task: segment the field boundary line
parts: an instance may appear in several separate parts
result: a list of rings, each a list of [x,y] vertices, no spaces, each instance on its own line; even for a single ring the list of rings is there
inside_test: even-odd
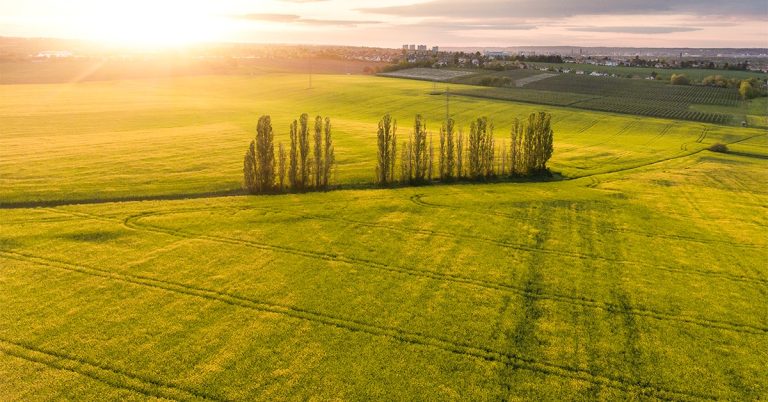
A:
[[[714,400],[714,397],[693,392],[669,389],[660,386],[616,376],[595,373],[586,370],[524,357],[511,353],[419,333],[405,331],[397,328],[377,325],[294,307],[261,301],[229,293],[168,281],[141,276],[117,273],[106,270],[12,252],[0,251],[0,254],[9,258],[78,273],[186,295],[221,302],[254,310],[281,315],[355,332],[360,332],[375,336],[382,336],[413,345],[431,347],[455,354],[503,364],[514,368],[587,382],[628,392],[638,390],[642,393],[675,400]]]
[[[191,400],[201,400],[224,401],[224,399],[207,395],[198,391],[170,384],[123,371],[100,363],[93,363],[82,358],[55,351],[51,351],[22,342],[0,338],[0,353],[47,366],[54,369],[72,372],[84,376],[113,387],[136,392],[148,397],[186,401]]]
[[[693,268],[685,269],[656,264],[644,263],[640,261],[632,261],[616,259],[579,253],[574,253],[558,252],[553,250],[539,249],[530,246],[530,251],[539,251],[569,257],[584,259],[592,259],[621,264],[636,264],[652,268],[670,272],[683,273],[691,275],[713,276],[740,282],[752,283],[764,286],[768,286],[768,280],[761,278],[735,275],[721,272],[702,270]],[[510,219],[517,219],[509,215],[493,211],[482,211],[469,208],[463,208],[432,203],[427,202],[422,200],[424,194],[416,194],[410,198],[415,204],[430,208],[458,210],[480,215],[491,215],[503,217]],[[589,178],[594,180],[594,177]]]

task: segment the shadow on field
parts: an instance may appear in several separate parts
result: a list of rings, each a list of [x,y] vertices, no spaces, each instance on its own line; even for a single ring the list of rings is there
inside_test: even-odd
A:
[[[250,195],[247,191],[240,189],[212,192],[139,196],[98,198],[88,199],[69,199],[38,201],[8,202],[0,202],[0,209],[19,209],[45,207],[53,207],[71,205],[79,205],[100,204],[120,202],[161,201],[186,200],[190,199],[215,198]],[[558,173],[551,173],[546,175],[515,178],[491,178],[477,181],[465,180],[455,180],[447,182],[436,181],[413,184],[394,184],[382,187],[371,183],[338,185],[324,191],[315,191],[322,192],[345,190],[357,190],[390,189],[433,186],[518,183],[553,182],[561,181],[569,179]],[[290,194],[299,194],[303,192],[272,192],[274,193],[253,194],[260,196],[272,196]],[[314,191],[305,191],[309,193]]]

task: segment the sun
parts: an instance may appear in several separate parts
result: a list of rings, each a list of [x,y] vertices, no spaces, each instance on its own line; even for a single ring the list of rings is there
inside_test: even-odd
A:
[[[84,36],[100,42],[116,45],[147,48],[177,46],[205,42],[213,42],[222,39],[227,28],[225,20],[216,14],[195,6],[195,2],[180,2],[159,0],[153,1],[140,0],[131,2],[123,6],[106,9],[97,7],[83,12],[80,27]]]

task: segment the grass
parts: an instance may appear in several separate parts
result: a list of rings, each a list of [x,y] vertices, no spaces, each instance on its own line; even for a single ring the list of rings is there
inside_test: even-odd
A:
[[[739,112],[744,107],[736,89],[715,88],[699,86],[676,86],[663,82],[633,79],[600,77],[570,74],[544,73],[537,70],[512,70],[500,72],[483,72],[450,80],[454,83],[478,85],[486,88],[459,89],[453,93],[474,97],[559,106],[567,106],[575,108],[625,114],[701,122],[706,123],[739,125],[744,115]],[[413,77],[430,69],[413,69],[400,71]],[[443,71],[431,69],[435,74]],[[424,74],[421,79],[429,79]],[[753,122],[752,126],[762,126]]]
[[[657,73],[658,79],[668,81],[673,74],[684,74],[693,80],[700,81],[709,76],[713,76],[720,75],[729,79],[746,79],[755,78],[764,79],[768,78],[768,74],[752,71],[727,70],[711,69],[680,68],[668,69],[659,69],[651,67],[630,67],[608,66],[599,66],[588,64],[564,63],[529,63],[534,68],[544,67],[549,68],[577,70],[585,71],[588,74],[594,71],[609,74],[615,74],[624,77],[628,75],[643,78],[650,76],[653,72]]]
[[[458,184],[382,190],[350,190],[298,195],[217,197],[0,210],[0,323],[0,395],[7,400],[46,399],[378,400],[757,399],[768,392],[764,363],[768,346],[768,284],[764,173],[765,131],[646,118],[638,118],[552,107],[557,131],[553,167],[571,179],[544,183]],[[270,111],[279,128],[300,111],[322,111],[334,117],[340,182],[349,184],[365,180],[373,160],[373,128],[382,107],[401,115],[400,138],[408,133],[406,120],[420,108],[436,121],[444,99],[428,96],[431,85],[414,81],[338,76],[317,77],[316,88],[308,92],[300,75],[259,78],[213,77],[156,82],[90,83],[71,87],[33,86],[9,87],[17,102],[3,97],[2,198],[4,202],[103,196],[175,194],[228,189],[237,185],[242,154],[258,113]],[[538,107],[501,101],[457,99],[450,106],[461,119],[481,113],[494,117],[500,135],[512,119]],[[34,100],[59,89],[71,100],[43,103]],[[713,153],[704,149],[715,142],[729,143],[730,154]]]
[[[332,116],[338,163],[337,182],[346,185],[362,185],[373,181],[376,125],[382,114],[391,112],[399,121],[401,141],[408,135],[414,114],[421,113],[427,118],[428,130],[437,137],[438,125],[445,117],[445,97],[430,95],[434,85],[418,81],[356,76],[315,76],[312,89],[307,89],[307,77],[298,75],[268,75],[253,77],[212,77],[42,85],[18,85],[2,87],[7,95],[0,100],[0,124],[4,129],[0,141],[0,203],[55,200],[81,200],[145,196],[231,192],[240,188],[243,154],[255,132],[255,124],[260,114],[271,114],[277,141],[287,142],[288,125],[303,112]],[[601,163],[586,170],[590,173],[610,171],[623,166],[701,149],[716,142],[728,142],[762,131],[623,116],[557,107],[453,96],[450,100],[450,113],[467,132],[469,120],[485,114],[494,121],[500,141],[507,137],[513,119],[544,109],[554,114],[557,150],[551,164],[554,170],[571,177],[585,174],[585,156],[605,155]],[[644,146],[630,151],[605,140],[614,138]],[[477,90],[477,87],[453,85],[451,90]],[[706,127],[710,133],[700,144],[695,142]]]

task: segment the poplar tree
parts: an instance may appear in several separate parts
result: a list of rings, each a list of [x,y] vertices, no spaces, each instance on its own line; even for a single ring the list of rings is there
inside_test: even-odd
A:
[[[445,140],[446,144],[445,155],[445,177],[449,180],[453,178],[455,165],[454,154],[454,120],[450,118],[446,121],[445,128]]]
[[[244,162],[244,167],[243,171],[244,175],[244,188],[250,193],[255,193],[257,190],[256,165],[255,145],[255,141],[253,139],[250,143],[249,148],[245,153]]]
[[[500,165],[500,170],[499,174],[500,176],[504,176],[506,175],[507,167],[507,150],[505,141],[502,140],[501,150],[501,154],[500,156],[501,160]]]
[[[323,139],[323,120],[321,116],[316,116],[314,128],[314,164],[312,170],[314,174],[314,187],[319,188],[323,187],[323,179],[325,170],[323,165],[324,160],[323,145],[322,143]]]
[[[309,116],[305,113],[300,116],[299,123],[299,131],[298,135],[299,139],[300,175],[298,189],[303,191],[308,187],[310,171],[311,166],[309,161],[310,153],[310,145],[308,121]]]
[[[298,124],[295,119],[290,126],[290,150],[289,157],[290,159],[288,176],[292,189],[295,190],[299,187],[299,176],[298,143]]]
[[[279,189],[281,192],[286,190],[285,182],[286,176],[286,154],[282,141],[278,146],[278,171]]]
[[[483,143],[482,151],[483,155],[483,161],[482,165],[483,175],[486,177],[491,177],[495,176],[495,140],[493,133],[494,126],[492,122],[488,122],[487,119],[483,118],[484,122]]]
[[[522,154],[523,126],[519,119],[515,118],[513,121],[513,125],[511,130],[510,157],[510,175],[518,175],[523,174],[522,161],[523,161]]]
[[[472,121],[470,125],[468,157],[469,161],[469,177],[473,179],[477,179],[483,175],[483,148],[484,144],[485,122],[481,117],[476,120]]]
[[[510,158],[511,163],[510,174],[515,175],[537,174],[547,172],[546,164],[553,154],[553,131],[551,127],[551,115],[544,112],[530,114],[524,124],[515,118],[511,133]]]
[[[412,149],[412,144],[409,140],[409,142],[403,142],[401,152],[401,170],[400,179],[402,183],[410,183],[413,179]]]
[[[433,167],[434,163],[433,162],[434,156],[433,145],[432,136],[431,133],[429,137],[428,152],[427,175],[428,180],[431,181],[433,178]]]
[[[270,116],[262,116],[259,120],[257,128],[257,133],[255,145],[257,189],[260,192],[265,192],[273,190],[275,181],[274,137]]]
[[[386,113],[378,123],[377,139],[378,151],[376,173],[378,185],[386,185],[394,181],[394,171],[396,155],[396,121],[392,119],[390,115]]]
[[[413,181],[418,182],[423,182],[427,173],[428,154],[426,128],[423,117],[419,114],[417,114],[414,121],[414,130],[412,134],[411,147],[411,161],[413,173]]]
[[[324,123],[324,134],[325,138],[324,147],[323,179],[323,188],[329,188],[331,172],[335,164],[335,156],[332,138],[332,129],[330,117],[326,117]]]
[[[459,130],[457,142],[456,153],[456,176],[460,179],[464,177],[464,136],[462,130]]]
[[[439,146],[439,176],[440,180],[445,180],[447,176],[446,172],[447,168],[446,155],[446,128],[444,123],[441,127],[440,131],[439,140],[440,141]]]

